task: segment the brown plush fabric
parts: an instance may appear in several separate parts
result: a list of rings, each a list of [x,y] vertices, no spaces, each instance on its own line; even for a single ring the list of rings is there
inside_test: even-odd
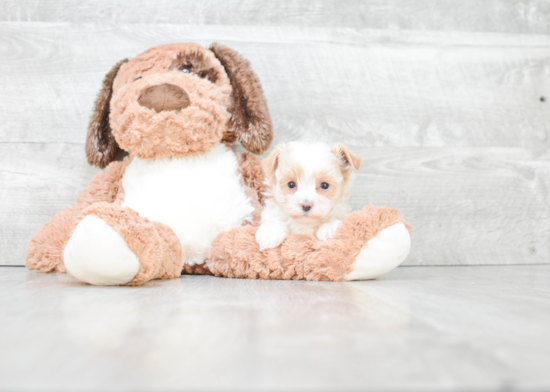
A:
[[[273,137],[271,120],[266,100],[259,79],[251,69],[250,63],[234,50],[214,42],[210,49],[220,61],[230,79],[232,89],[230,110],[231,116],[229,131],[235,133],[243,146],[249,151],[256,154],[262,154],[269,146]]]
[[[153,110],[159,113],[166,110],[172,110],[176,111],[184,109],[190,105],[189,95],[182,89],[176,86],[169,84],[162,84],[149,87],[145,89],[138,99],[138,103],[143,106]]]
[[[237,158],[239,165],[239,171],[243,178],[245,185],[255,190],[258,194],[259,201],[264,205],[264,197],[265,187],[264,182],[265,178],[261,163],[259,159],[253,155],[245,153],[241,154],[237,152]]]
[[[76,203],[83,203],[87,206],[95,202],[103,201],[108,202],[114,202],[120,194],[122,190],[122,178],[127,166],[131,163],[133,157],[127,156],[121,161],[111,162],[106,168],[95,175],[90,182],[81,193],[77,199]]]
[[[162,72],[145,77],[130,85],[115,91],[111,111],[111,121],[112,131],[118,144],[121,148],[142,159],[149,159],[167,157],[179,157],[199,154],[207,152],[214,146],[220,143],[229,117],[226,104],[228,96],[220,93],[220,89],[211,83],[200,78],[177,74],[173,72]],[[149,88],[164,84],[170,84],[185,91],[189,99],[189,105],[183,110],[176,111],[170,110],[156,111],[140,105],[139,99],[142,93]],[[125,73],[130,71],[124,68],[120,71]],[[135,63],[129,63],[129,69]]]
[[[249,63],[236,52],[223,46],[215,44],[208,50],[194,43],[161,45],[150,49],[130,60],[123,60],[106,76],[103,88],[98,97],[90,125],[87,143],[89,163],[103,167],[113,160],[120,148],[142,159],[186,156],[204,153],[220,142],[232,143],[238,137],[245,148],[254,153],[262,153],[272,141],[272,126],[266,101],[258,79],[251,69]]]
[[[185,264],[183,268],[182,274],[187,275],[213,275],[208,269],[205,265],[189,265]]]
[[[86,145],[86,152],[89,164],[103,168],[113,161],[120,150],[112,133],[109,121],[110,107],[114,80],[121,66],[129,60],[125,59],[115,65],[105,77],[102,88],[99,92],[89,124]]]
[[[190,43],[161,45],[150,49],[132,59],[121,67],[114,82],[110,121],[113,134],[120,148],[142,159],[189,156],[204,153],[220,142],[226,129],[230,114],[227,110],[230,101],[231,85],[223,67],[213,53],[199,45]],[[146,92],[157,91],[160,85],[172,85],[171,90],[179,89],[185,93],[185,108],[180,110],[154,110],[162,108],[151,102],[140,102]],[[181,62],[185,62],[185,66],[190,72],[186,73],[180,72]],[[181,107],[184,100],[183,95],[177,99]],[[216,78],[207,78],[211,73],[216,73]],[[202,71],[212,70],[206,74]]]
[[[163,258],[160,264],[156,279],[171,279],[180,277],[184,260],[184,253],[180,242],[173,230],[168,226],[159,222],[152,222],[156,229],[162,241],[163,251]]]
[[[82,209],[82,205],[75,204],[68,208],[60,211],[49,221],[44,224],[32,238],[27,248],[26,267],[30,270],[36,270],[43,273],[52,272],[67,272],[63,262],[63,250],[70,237],[71,234],[75,227],[74,221]]]
[[[129,208],[121,208],[112,203],[100,202],[89,206],[77,217],[77,223],[86,216],[93,215],[102,219],[121,235],[130,249],[139,259],[140,268],[137,274],[127,285],[132,286],[141,285],[150,280],[175,278],[179,276],[182,269],[184,257],[182,247],[176,236],[170,228],[162,223],[150,221]]]
[[[259,159],[252,155],[245,153],[243,154],[237,153],[237,158],[239,165],[239,172],[241,175],[241,182],[245,190],[245,194],[251,199],[253,207],[255,208],[253,215],[253,220],[251,223],[254,225],[259,225],[264,204],[264,176]]]
[[[40,272],[67,272],[63,262],[63,250],[77,224],[77,217],[87,207],[96,202],[114,202],[121,188],[121,179],[125,169],[131,160],[128,156],[121,162],[113,162],[104,170],[95,175],[79,196],[76,202],[67,209],[59,211],[49,222],[45,223],[33,237],[28,246],[27,251],[26,268]]]
[[[255,238],[256,226],[244,226],[219,234],[213,242],[206,266],[214,275],[235,278],[340,281],[353,270],[353,263],[364,245],[380,231],[399,222],[404,222],[410,231],[410,225],[404,221],[399,211],[385,207],[376,207],[369,205],[347,217],[332,239],[325,241],[320,241],[311,236],[291,235],[277,248],[260,251]]]
[[[183,52],[177,55],[176,59],[171,63],[170,69],[182,70],[186,69],[204,79],[207,79],[214,83],[218,80],[219,72],[216,68],[212,67],[204,52],[200,51],[193,51],[191,52]]]
[[[226,144],[229,148],[237,139],[235,133],[226,128],[226,129],[223,134],[222,139],[222,143]]]

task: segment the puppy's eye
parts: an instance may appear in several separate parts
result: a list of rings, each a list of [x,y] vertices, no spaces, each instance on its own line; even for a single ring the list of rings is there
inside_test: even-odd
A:
[[[292,181],[288,183],[288,187],[291,188],[291,189],[296,187],[296,186],[295,182],[292,182]]]
[[[326,190],[327,189],[329,188],[329,184],[325,182],[321,183],[320,186],[321,188]]]
[[[189,74],[191,72],[189,68],[185,68],[181,69],[182,74],[183,73],[185,73]]]
[[[137,76],[139,77],[136,77],[134,81],[136,81],[142,78],[142,76]]]

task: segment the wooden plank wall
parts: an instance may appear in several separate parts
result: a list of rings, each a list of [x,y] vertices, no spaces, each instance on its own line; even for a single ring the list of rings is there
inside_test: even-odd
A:
[[[59,210],[71,204],[96,171],[85,162],[84,139],[91,107],[104,75],[117,60],[138,54],[152,45],[189,40],[208,46],[214,40],[235,48],[248,58],[263,82],[275,127],[275,143],[305,137],[344,143],[364,159],[352,201],[354,208],[370,203],[398,207],[414,225],[413,246],[407,265],[513,264],[550,263],[550,139],[550,2],[539,0],[391,0],[263,1],[259,0],[179,1],[94,1],[88,0],[58,1],[0,1],[0,221],[0,265],[24,264],[26,246],[33,233]]]

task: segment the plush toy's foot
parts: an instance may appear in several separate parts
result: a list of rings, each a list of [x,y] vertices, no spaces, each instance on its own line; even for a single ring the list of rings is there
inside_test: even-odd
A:
[[[129,208],[122,209],[110,203],[97,203],[84,210],[79,222],[64,250],[64,263],[69,273],[81,281],[96,285],[140,285],[152,279],[179,277],[183,264],[183,251],[177,238],[170,228],[157,222],[150,222]]]
[[[382,230],[363,247],[352,265],[353,271],[345,275],[344,280],[365,280],[377,278],[387,273],[397,267],[405,260],[409,253],[411,244],[409,232],[402,221]]]
[[[67,272],[63,262],[63,250],[69,239],[72,231],[74,230],[76,223],[76,219],[83,207],[76,203],[68,209],[59,211],[49,222],[45,223],[33,237],[28,245],[27,252],[26,267],[30,270],[35,270],[39,272]]]
[[[116,285],[127,284],[138,274],[140,267],[139,259],[130,249],[122,237],[102,219],[94,215],[88,215],[80,221],[64,250],[64,262],[69,273],[80,281],[95,285]]]
[[[387,273],[405,260],[410,248],[409,225],[403,219],[399,211],[385,207],[366,206],[362,210],[348,215],[331,239],[322,242],[310,236],[294,235],[288,236],[281,245],[276,248],[261,251],[255,237],[257,228],[252,226],[241,227],[222,233],[213,241],[207,264],[210,271],[217,276],[240,278],[324,280],[335,281],[373,279]]]

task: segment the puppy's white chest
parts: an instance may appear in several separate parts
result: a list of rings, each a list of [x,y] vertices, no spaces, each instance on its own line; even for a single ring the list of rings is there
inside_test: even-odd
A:
[[[221,144],[205,154],[180,158],[165,158],[146,160],[134,158],[126,170],[122,182],[125,194],[124,207],[129,207],[151,220],[162,222],[172,228],[183,246],[186,264],[200,264],[204,262],[212,241],[219,233],[242,225],[245,220],[251,220],[254,209],[241,184],[236,155]]]

